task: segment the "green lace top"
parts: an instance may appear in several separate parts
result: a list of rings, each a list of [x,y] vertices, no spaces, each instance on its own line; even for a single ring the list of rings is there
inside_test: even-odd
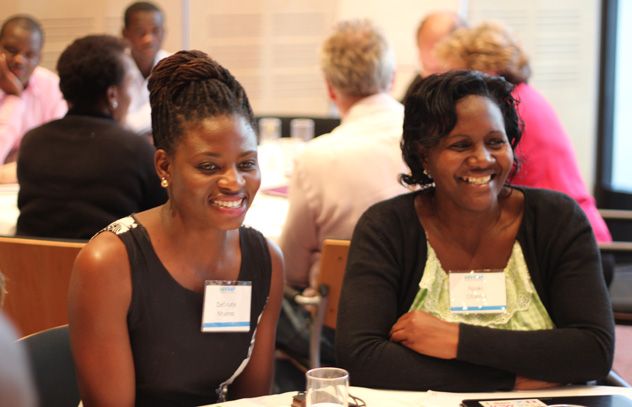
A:
[[[427,312],[445,321],[501,329],[516,330],[533,330],[554,328],[554,325],[546,309],[542,303],[532,282],[529,273],[520,244],[516,241],[513,246],[510,258],[503,271],[506,277],[507,305],[506,310],[501,313],[454,313],[450,311],[450,304],[448,275],[440,263],[432,246],[427,242],[427,258],[423,275],[419,285],[419,290],[409,310],[419,310]]]

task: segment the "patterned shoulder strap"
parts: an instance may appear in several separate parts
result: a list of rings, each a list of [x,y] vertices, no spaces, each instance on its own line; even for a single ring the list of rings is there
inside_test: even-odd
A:
[[[113,222],[95,234],[94,238],[95,237],[100,234],[104,232],[111,232],[117,235],[119,235],[137,227],[138,225],[136,219],[132,216],[127,216],[127,217],[119,219]]]

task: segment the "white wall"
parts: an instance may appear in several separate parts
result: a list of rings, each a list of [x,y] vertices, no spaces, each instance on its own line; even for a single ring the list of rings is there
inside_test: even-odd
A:
[[[460,10],[473,23],[490,18],[501,20],[514,29],[530,55],[534,73],[531,81],[554,105],[572,140],[584,179],[591,190],[594,179],[596,156],[596,117],[600,2],[596,0],[442,0],[235,0],[155,0],[165,10],[167,31],[165,48],[174,51],[185,47],[205,50],[229,68],[244,85],[258,114],[326,115],[330,110],[318,64],[318,46],[336,20],[354,17],[369,17],[381,26],[394,47],[398,61],[398,73],[393,92],[396,97],[400,96],[416,70],[415,32],[419,21],[427,12],[438,8]],[[18,12],[28,12],[41,19],[47,36],[43,65],[53,67],[59,53],[74,37],[96,32],[119,33],[122,26],[122,14],[129,1],[120,0],[0,0],[0,19]]]
[[[119,35],[123,26],[123,13],[125,8],[130,2],[122,0],[0,0],[0,20],[17,13],[28,13],[39,19],[43,26],[45,33],[45,40],[42,65],[54,70],[58,56],[69,43],[76,37],[94,33],[106,33],[114,35]],[[154,2],[166,11],[168,29],[165,46],[170,49],[180,49],[182,42],[182,5],[180,1],[157,0]]]

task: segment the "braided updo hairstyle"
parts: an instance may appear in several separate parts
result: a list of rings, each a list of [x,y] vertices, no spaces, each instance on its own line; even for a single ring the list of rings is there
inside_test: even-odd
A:
[[[194,123],[210,117],[240,115],[256,130],[254,115],[246,94],[242,86],[227,69],[223,67],[203,52],[195,50],[180,51],[160,61],[152,71],[148,84],[150,96],[153,138],[155,146],[171,154],[174,148],[183,135],[187,123]]]

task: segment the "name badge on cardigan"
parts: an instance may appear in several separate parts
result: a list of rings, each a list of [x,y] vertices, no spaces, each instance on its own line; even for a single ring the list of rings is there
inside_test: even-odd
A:
[[[506,293],[505,276],[502,270],[472,270],[470,271],[450,271],[449,277],[450,311],[456,313],[500,313],[506,311],[507,306]]]
[[[250,317],[251,305],[252,283],[249,281],[232,281],[206,280],[205,285],[201,332],[248,332],[250,329]]]

